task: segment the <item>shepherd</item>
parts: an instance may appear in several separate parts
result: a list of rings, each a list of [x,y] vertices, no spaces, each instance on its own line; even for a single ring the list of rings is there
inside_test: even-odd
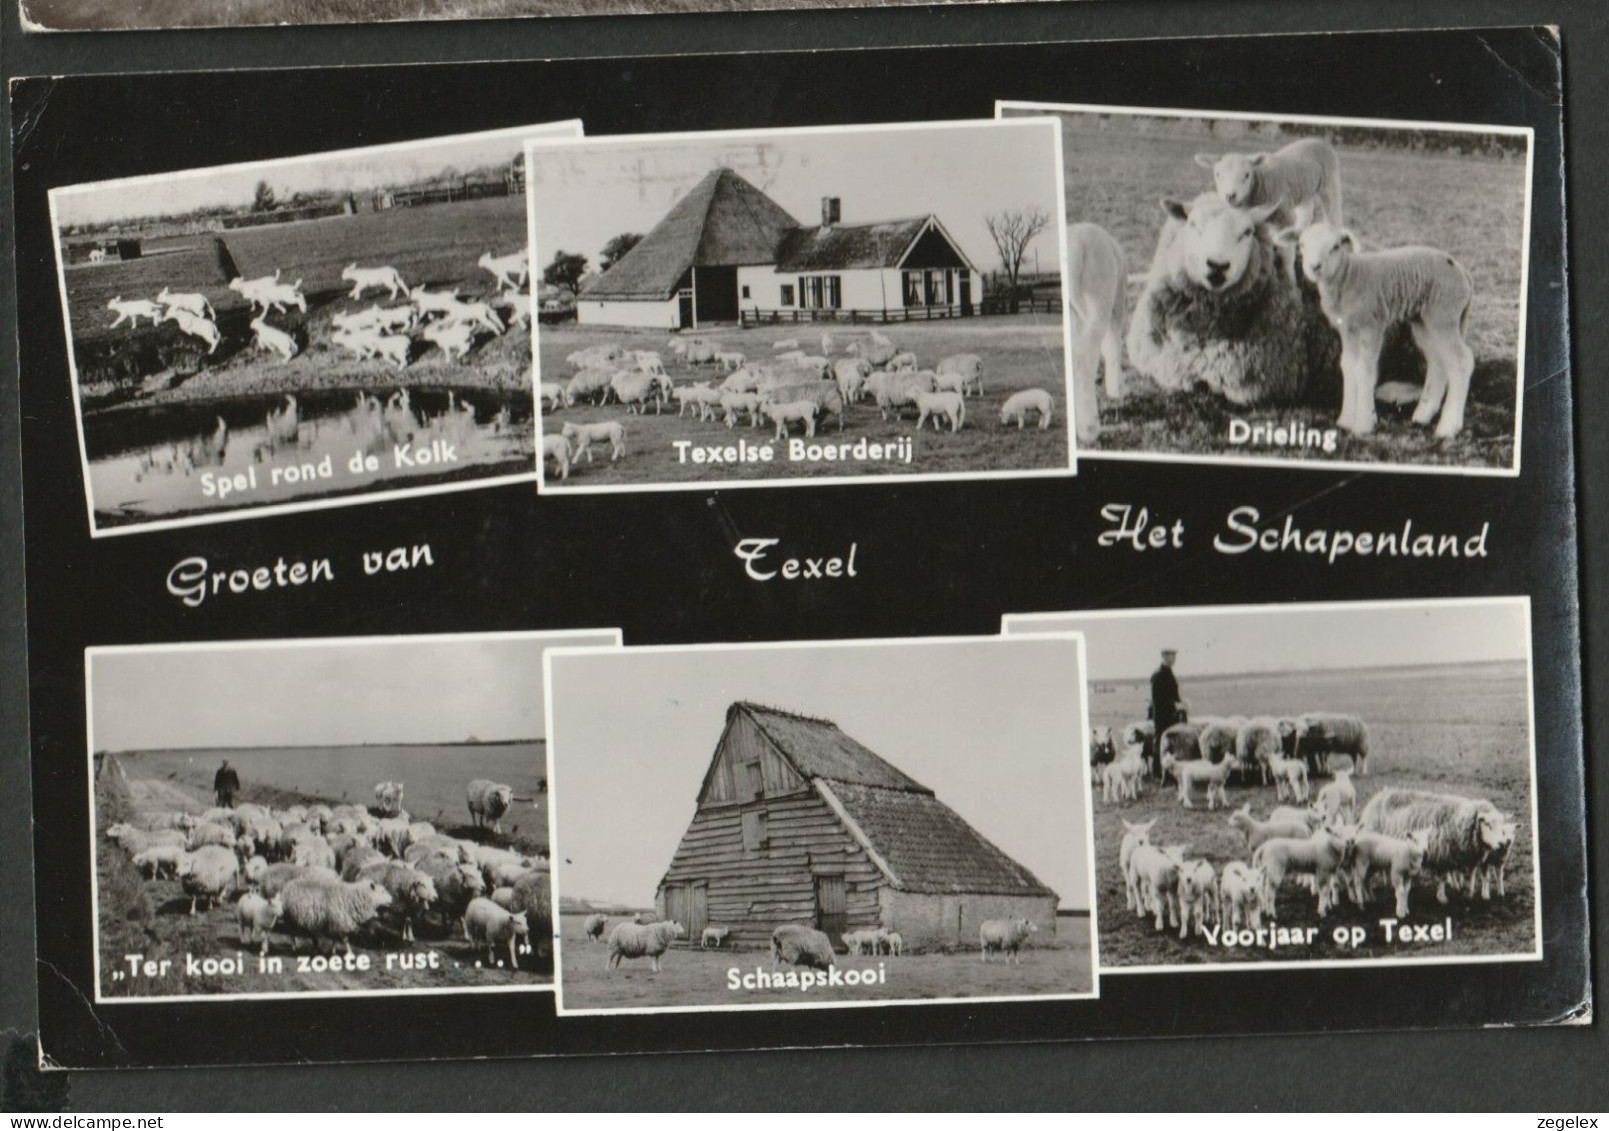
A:
[[[1157,740],[1157,764],[1152,768],[1160,778],[1160,763],[1161,737],[1168,728],[1181,721],[1181,711],[1182,703],[1179,686],[1173,670],[1178,651],[1165,648],[1161,653],[1161,664],[1151,677],[1151,715]]]
[[[225,808],[233,808],[235,794],[240,790],[240,781],[235,770],[225,758],[215,774],[214,787],[218,805]]]

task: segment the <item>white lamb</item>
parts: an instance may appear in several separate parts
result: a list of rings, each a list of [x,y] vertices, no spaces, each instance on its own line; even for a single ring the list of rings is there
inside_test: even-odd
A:
[[[1254,930],[1260,927],[1264,910],[1263,897],[1267,879],[1262,872],[1241,861],[1231,861],[1224,866],[1219,885],[1219,920],[1227,928],[1234,930],[1250,927]]]
[[[132,857],[132,864],[148,878],[159,878],[165,874],[176,878],[185,855],[185,848],[176,844],[150,846]]]
[[[726,424],[729,429],[735,426],[738,416],[745,412],[749,415],[750,425],[757,426],[759,422],[759,395],[751,392],[727,392],[719,394],[719,404],[724,412]]]
[[[1309,795],[1309,781],[1307,764],[1299,759],[1289,759],[1277,754],[1269,754],[1266,761],[1270,773],[1273,777],[1277,788],[1277,797],[1281,800],[1290,800],[1300,802],[1307,802]]]
[[[1215,190],[1230,206],[1243,209],[1262,205],[1279,204],[1273,218],[1279,225],[1304,227],[1313,222],[1319,210],[1331,225],[1343,224],[1339,159],[1329,143],[1319,138],[1303,138],[1271,153],[1227,153],[1222,155],[1196,154],[1196,164],[1212,170]]]
[[[1120,845],[1119,864],[1125,881],[1126,897],[1126,909],[1131,910],[1139,910],[1140,902],[1136,876],[1132,868],[1132,858],[1135,850],[1141,846],[1149,844],[1149,833],[1159,819],[1154,817],[1151,821],[1139,824],[1122,821],[1125,833]]]
[[[746,359],[744,353],[733,351],[717,351],[715,359],[724,371],[736,371],[743,367]]]
[[[550,433],[544,435],[542,441],[543,459],[553,459],[559,470],[561,479],[568,480],[571,461],[571,451],[569,443],[564,436]]]
[[[1321,818],[1327,821],[1344,811],[1349,819],[1354,819],[1358,797],[1352,779],[1353,770],[1337,770],[1333,780],[1325,785],[1319,790],[1315,804]]]
[[[147,300],[123,300],[118,296],[108,302],[107,307],[118,315],[110,327],[115,328],[127,319],[133,327],[137,327],[140,317],[149,318],[154,327],[162,319],[163,311],[160,306]]]
[[[980,356],[973,354],[959,354],[947,356],[940,360],[935,369],[936,378],[940,383],[940,387],[945,387],[944,382],[951,378],[960,378],[960,391],[964,394],[974,387],[977,395],[983,395],[983,362]]]
[[[517,290],[526,284],[528,276],[528,249],[521,249],[497,258],[489,252],[483,253],[477,262],[478,266],[492,273],[495,277],[500,290]]]
[[[232,849],[217,845],[207,845],[187,854],[178,866],[178,875],[186,895],[190,896],[190,915],[196,914],[198,900],[205,900],[214,905],[220,902],[223,896],[235,886],[239,873],[239,861]]]
[[[1179,799],[1184,808],[1193,808],[1192,797],[1196,783],[1203,783],[1206,788],[1207,808],[1212,811],[1220,801],[1227,809],[1226,783],[1234,764],[1228,758],[1215,764],[1204,759],[1185,761],[1179,761],[1171,753],[1162,756],[1161,765],[1164,778],[1171,772],[1177,782]]]
[[[487,898],[477,897],[471,901],[464,913],[462,923],[465,938],[475,947],[486,947],[488,965],[499,965],[494,955],[495,946],[507,944],[509,969],[517,968],[517,940],[530,936],[526,912],[511,913]]]
[[[1145,777],[1144,745],[1134,744],[1125,747],[1123,753],[1108,766],[1103,776],[1103,799],[1107,802],[1129,800],[1138,800],[1141,783]]]
[[[448,315],[460,305],[460,301],[455,291],[437,292],[428,291],[423,284],[414,288],[409,292],[411,300],[418,311],[421,318],[425,318],[433,314],[440,315]]]
[[[963,395],[958,391],[915,392],[913,398],[919,413],[917,424],[918,432],[931,415],[935,430],[939,432],[941,416],[948,421],[952,433],[958,432],[964,426],[965,410]]]
[[[221,343],[222,335],[215,323],[204,316],[196,315],[185,309],[175,307],[169,309],[163,319],[175,322],[182,333],[199,338],[207,344],[209,354],[213,354]]]
[[[1046,429],[1050,428],[1053,412],[1053,399],[1050,393],[1040,389],[1030,389],[1017,392],[1006,400],[1000,409],[1000,420],[1002,427],[1015,418],[1020,431],[1024,426],[1030,412],[1037,412],[1039,416],[1039,428]]]
[[[1205,935],[1205,926],[1217,920],[1220,894],[1218,879],[1211,864],[1203,859],[1187,862],[1180,867],[1177,896],[1180,914],[1180,938],[1185,939],[1190,934]]]
[[[465,302],[454,299],[451,303],[444,301],[435,304],[432,309],[440,313],[447,320],[479,326],[499,336],[506,332],[507,326],[489,303],[483,301]]]
[[[287,364],[299,351],[299,347],[292,335],[268,324],[265,320],[267,316],[266,311],[250,322],[257,346],[278,353],[281,357],[281,364]]]
[[[1134,847],[1129,866],[1134,874],[1134,885],[1137,895],[1136,914],[1143,919],[1149,912],[1154,918],[1154,929],[1160,932],[1168,926],[1178,927],[1180,923],[1178,900],[1179,875],[1188,846],[1170,845],[1160,849],[1147,843]]]
[[[773,350],[779,353],[787,351],[798,351],[800,347],[799,340],[792,338],[785,338],[774,342],[772,346]]]
[[[181,310],[200,318],[216,320],[215,310],[204,294],[197,292],[172,292],[165,285],[156,297],[156,301],[170,311]]]
[[[354,284],[348,298],[359,299],[365,290],[371,288],[388,290],[390,299],[394,301],[400,293],[408,293],[408,288],[400,274],[394,267],[386,266],[371,268],[359,268],[355,261],[342,271],[341,278]]]
[[[1375,426],[1375,399],[1380,354],[1388,329],[1406,322],[1427,364],[1426,380],[1412,418],[1415,424],[1426,425],[1439,416],[1435,436],[1453,438],[1461,432],[1475,358],[1465,338],[1474,288],[1470,272],[1447,252],[1426,246],[1408,246],[1379,251],[1363,251],[1353,233],[1321,221],[1306,228],[1298,236],[1284,231],[1280,240],[1299,244],[1304,275],[1317,285],[1323,313],[1341,336],[1343,391],[1339,427],[1358,434],[1371,433]]]
[[[249,893],[242,896],[236,907],[236,914],[240,943],[245,944],[260,942],[260,955],[267,955],[269,944],[269,931],[276,926],[283,914],[283,903],[277,895],[272,901],[256,893]]]
[[[1265,842],[1252,854],[1251,863],[1266,873],[1264,901],[1271,914],[1275,913],[1278,891],[1287,876],[1293,874],[1310,875],[1318,894],[1317,914],[1321,919],[1327,914],[1335,899],[1333,882],[1341,870],[1351,863],[1354,833],[1348,829],[1320,828],[1305,839],[1275,838]]]
[[[609,444],[611,462],[624,457],[626,453],[626,434],[624,426],[616,421],[581,424],[565,422],[562,432],[563,437],[573,445],[571,460],[573,463],[584,451],[588,463],[592,462],[592,445],[602,443]]]
[[[1409,900],[1413,878],[1419,875],[1423,869],[1430,833],[1428,829],[1414,829],[1404,839],[1374,832],[1359,832],[1355,834],[1349,881],[1351,897],[1360,908],[1367,905],[1371,873],[1379,873],[1388,878],[1396,899],[1396,914],[1399,919],[1409,916]]]
[[[1124,398],[1123,337],[1127,312],[1126,288],[1127,268],[1123,249],[1107,231],[1094,223],[1076,223],[1069,227],[1067,237],[1069,306],[1072,324],[1072,367],[1075,423],[1080,441],[1093,442],[1100,433],[1097,378],[1103,360],[1107,395],[1115,401]]]
[[[784,403],[769,403],[762,406],[762,413],[776,425],[775,439],[781,440],[789,434],[789,424],[796,421],[803,424],[806,436],[815,436],[817,405],[811,401],[793,401]]]
[[[548,402],[549,411],[558,411],[561,407],[565,407],[572,403],[569,398],[564,386],[556,382],[549,382],[545,381],[540,383],[539,390],[540,397]]]

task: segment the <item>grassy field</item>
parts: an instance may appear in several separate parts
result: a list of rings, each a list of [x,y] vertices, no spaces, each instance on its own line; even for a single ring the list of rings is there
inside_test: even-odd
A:
[[[1383,408],[1379,428],[1373,437],[1342,438],[1335,453],[1298,450],[1261,451],[1228,445],[1228,406],[1207,396],[1163,396],[1150,380],[1129,370],[1130,396],[1120,404],[1101,399],[1102,433],[1096,450],[1264,455],[1304,459],[1510,466],[1515,438],[1525,185],[1523,160],[1338,146],[1346,223],[1372,248],[1423,243],[1447,250],[1469,269],[1475,286],[1467,337],[1477,360],[1462,437],[1442,442],[1408,420],[1412,409]],[[1210,172],[1194,164],[1195,153],[1278,148],[1279,140],[1261,139],[1226,143],[1175,124],[1141,136],[1115,115],[1108,131],[1070,126],[1064,142],[1068,222],[1093,221],[1109,231],[1124,249],[1131,278],[1148,270],[1164,218],[1157,200],[1165,195],[1187,200],[1211,188]],[[1269,413],[1241,412],[1243,418],[1274,416],[1320,427],[1333,426],[1340,395],[1339,384],[1320,404]],[[1405,355],[1388,353],[1382,380],[1409,376],[1409,370],[1393,371],[1392,360],[1418,365],[1410,345]],[[1130,283],[1130,311],[1143,286],[1136,279]]]
[[[813,442],[837,444],[862,440],[883,444],[910,437],[911,461],[789,461],[786,444],[776,444],[774,462],[709,465],[682,461],[673,443],[686,440],[696,445],[731,445],[741,438],[756,446],[774,440],[773,426],[728,428],[722,423],[677,416],[673,404],[666,415],[630,415],[617,403],[598,408],[582,402],[545,415],[543,433],[557,433],[567,421],[621,420],[627,427],[627,456],[611,465],[606,447],[594,453],[594,461],[573,466],[566,482],[549,473],[547,487],[730,481],[737,479],[824,478],[858,475],[945,474],[1061,469],[1069,466],[1062,328],[1059,317],[1041,314],[948,320],[880,327],[899,348],[914,351],[924,368],[951,354],[973,353],[983,357],[985,396],[967,398],[965,426],[958,432],[915,431],[914,413],[907,409],[903,421],[885,420],[870,400],[849,406],[842,435],[830,415]],[[676,385],[723,379],[719,371],[705,366],[701,372],[672,361],[665,332],[569,326],[541,328],[538,338],[541,380],[565,382],[576,372],[564,359],[575,350],[611,341],[626,349],[659,350]],[[772,342],[791,337],[816,349],[822,328],[833,334],[835,359],[863,329],[796,326],[711,330],[702,336],[756,360],[773,356]],[[1051,392],[1055,406],[1051,428],[1002,429],[999,419],[1000,405],[1013,393],[1034,386]],[[791,435],[803,438],[797,424]]]
[[[1366,913],[1347,903],[1326,918],[1314,944],[1267,950],[1214,947],[1195,937],[1185,941],[1124,909],[1125,891],[1118,858],[1124,825],[1159,819],[1150,836],[1152,844],[1188,844],[1190,859],[1205,858],[1220,872],[1227,861],[1248,858],[1243,835],[1228,825],[1226,812],[1206,810],[1198,789],[1194,810],[1182,809],[1175,789],[1148,780],[1138,802],[1096,804],[1097,893],[1103,966],[1152,966],[1206,963],[1530,954],[1537,945],[1526,672],[1523,664],[1494,663],[1457,666],[1268,674],[1186,680],[1186,693],[1198,714],[1297,714],[1311,709],[1351,712],[1364,716],[1370,727],[1369,775],[1355,778],[1361,808],[1371,794],[1391,786],[1487,798],[1518,825],[1506,878],[1507,897],[1483,903],[1450,893],[1447,907],[1436,904],[1434,885],[1421,879],[1412,890],[1409,922],[1431,925],[1451,916],[1455,930],[1451,942],[1387,946],[1377,920],[1395,915],[1382,892]],[[1117,728],[1144,717],[1149,684],[1094,681],[1091,687],[1091,725]],[[1281,927],[1318,926],[1313,896],[1289,881],[1280,892],[1277,921]],[[1254,816],[1265,817],[1276,804],[1275,788],[1249,782],[1227,787],[1231,808],[1250,802]],[[1369,938],[1355,950],[1334,945],[1329,929],[1339,925],[1366,927]]]
[[[213,804],[210,781],[221,757],[229,757],[244,785],[236,800],[274,806],[371,802],[374,782],[402,779],[407,787],[403,805],[415,820],[429,820],[448,835],[497,843],[529,853],[546,852],[546,796],[538,793],[543,756],[540,742],[446,747],[352,747],[325,749],[149,751],[108,756],[96,782],[96,872],[102,995],[110,997],[542,986],[551,981],[551,960],[526,956],[519,971],[485,964],[485,953],[468,947],[457,924],[415,923],[416,943],[404,945],[395,929],[376,923],[352,940],[354,953],[370,957],[370,971],[297,971],[287,935],[276,934],[269,953],[286,961],[283,973],[257,973],[253,944],[242,944],[232,902],[189,915],[189,900],[176,880],[146,880],[131,867],[129,855],[103,835],[111,825],[125,820],[140,825],[154,811],[201,811]],[[517,801],[503,822],[503,837],[469,826],[463,789],[476,776],[510,783],[517,797],[535,798],[541,805]],[[231,957],[248,955],[245,975],[185,975],[185,960]],[[174,963],[165,976],[116,979],[132,954]],[[405,958],[420,961],[420,969],[402,969]]]
[[[606,971],[607,946],[584,939],[584,914],[560,915],[561,999],[567,1010],[599,1010],[828,1003],[874,1000],[896,1001],[1079,994],[1091,992],[1094,976],[1087,918],[1058,917],[1056,937],[1036,934],[1023,952],[1021,965],[981,961],[977,950],[905,954],[899,957],[838,955],[836,965],[843,970],[874,971],[883,967],[885,981],[872,985],[795,989],[729,990],[727,973],[734,968],[742,975],[770,969],[769,950],[714,950],[680,943],[662,958],[660,972],[654,973],[646,959],[626,960],[617,970]]]

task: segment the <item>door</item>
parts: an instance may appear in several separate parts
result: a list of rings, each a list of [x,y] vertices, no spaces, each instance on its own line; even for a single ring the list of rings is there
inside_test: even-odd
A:
[[[678,292],[678,328],[685,329],[694,327],[694,303],[693,292],[689,289]]]
[[[708,918],[708,886],[704,882],[691,886],[687,926],[689,941],[698,940],[709,923]]]
[[[683,884],[667,885],[665,892],[665,917],[688,927],[688,914],[689,910],[688,885]],[[689,936],[691,931],[689,926]]]
[[[960,271],[959,276],[959,291],[960,313],[964,316],[972,315],[972,285],[970,271]]]
[[[815,876],[816,900],[816,927],[828,936],[835,948],[843,948],[842,935],[848,928],[845,877],[841,875],[819,875]]]

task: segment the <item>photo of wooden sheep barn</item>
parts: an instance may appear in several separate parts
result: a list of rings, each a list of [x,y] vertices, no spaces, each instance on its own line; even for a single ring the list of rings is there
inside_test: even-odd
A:
[[[538,302],[527,265],[524,138],[578,133],[578,122],[549,125],[67,187],[50,194],[93,534],[203,522],[389,493],[413,494],[535,478],[535,437],[530,342]]]
[[[538,673],[548,646],[617,645],[619,634],[611,631],[371,638],[91,649],[88,658],[92,856],[98,1001],[549,989],[553,979],[553,925],[544,736],[531,727],[543,715]]]
[[[1161,609],[1008,616],[1003,627],[1010,637],[1075,630],[1087,635],[1090,745],[1102,962],[1106,969],[1159,970],[1204,966],[1382,964],[1536,960],[1541,956],[1529,606],[1524,598]]]
[[[1005,704],[978,717],[980,686],[944,701],[963,676],[977,676],[989,659],[1012,671],[1039,664],[1021,694],[1078,670],[1076,637],[1063,637],[1032,655],[977,643],[933,642],[628,650],[617,661],[598,652],[554,652],[549,675],[554,737],[550,775],[559,849],[561,1006],[563,1012],[855,1004],[865,1002],[1087,995],[1093,992],[1086,805],[1077,704],[1012,720],[987,756],[971,744],[1007,715]],[[916,670],[928,676],[920,723],[902,727],[863,700]],[[602,688],[621,678],[647,679],[670,695],[666,703],[625,718],[596,712]],[[773,694],[792,684],[786,703],[727,695],[733,685]],[[594,817],[612,796],[607,823]]]
[[[1001,117],[1055,113],[1063,127],[1076,412],[1084,454],[1139,459],[1202,458],[1266,464],[1293,463],[1517,475],[1524,360],[1532,131],[1494,126],[1000,103]]]
[[[560,311],[541,325],[534,344],[541,396],[545,490],[586,491],[835,477],[1066,474],[1072,470],[1065,311],[1060,303],[1062,206],[1055,122],[972,122],[533,141],[528,150],[533,251],[544,284],[558,289]]]

